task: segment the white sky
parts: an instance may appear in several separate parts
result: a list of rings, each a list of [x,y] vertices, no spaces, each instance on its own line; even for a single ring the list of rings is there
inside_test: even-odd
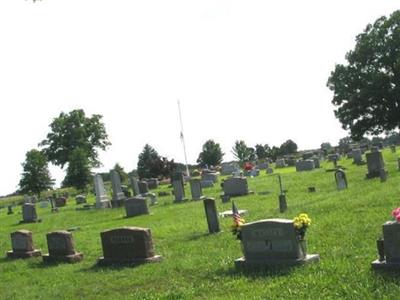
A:
[[[117,161],[128,171],[136,168],[137,158],[145,143],[152,145],[160,155],[184,162],[183,152],[179,137],[179,123],[177,109],[177,98],[181,101],[185,136],[189,163],[195,163],[203,143],[210,138],[221,144],[226,160],[232,159],[231,150],[235,140],[242,139],[250,146],[260,143],[278,146],[289,138],[295,141],[300,149],[317,148],[323,142],[337,143],[338,139],[346,135],[333,115],[332,94],[325,85],[335,63],[343,63],[346,52],[354,47],[355,36],[382,15],[388,15],[398,8],[398,1],[391,0],[377,1],[295,1],[222,1],[212,0],[202,1],[64,0],[44,0],[35,2],[22,0],[0,0],[0,97],[2,105],[0,112],[0,134],[2,143],[0,159],[0,195],[15,191],[19,181],[25,154],[45,138],[52,120],[61,113],[81,108],[88,114],[102,114],[112,146],[99,156],[104,166],[99,171],[108,171]],[[52,176],[60,182],[65,174],[57,168],[51,167]]]

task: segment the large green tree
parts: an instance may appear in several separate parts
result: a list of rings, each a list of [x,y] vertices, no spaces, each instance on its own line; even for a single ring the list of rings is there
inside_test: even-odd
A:
[[[77,148],[79,148],[86,153],[90,167],[96,167],[100,165],[98,158],[98,150],[105,150],[107,146],[111,144],[108,140],[108,136],[104,125],[102,122],[102,116],[95,114],[90,117],[87,117],[82,109],[78,109],[67,113],[61,112],[59,116],[53,120],[50,125],[51,131],[47,134],[47,138],[39,144],[44,147],[43,153],[45,153],[49,161],[62,167],[70,161],[73,151]]]
[[[298,147],[296,143],[290,139],[286,141],[280,146],[280,154],[283,155],[293,154],[297,152]]]
[[[137,172],[140,178],[166,177],[170,176],[171,172],[175,169],[176,165],[173,160],[169,161],[166,157],[161,157],[153,147],[148,144],[146,144],[143,149],[141,153],[139,154],[137,168]]]
[[[255,148],[248,147],[244,141],[242,140],[237,140],[234,145],[231,151],[235,158],[242,162],[242,163],[252,161],[256,159],[256,153],[254,149]]]
[[[347,64],[337,64],[328,81],[327,85],[334,93],[332,102],[336,107],[335,114],[342,124],[343,129],[350,130],[352,138],[358,140],[365,134],[377,134],[399,128],[400,120],[400,11],[396,11],[388,18],[384,16],[376,20],[374,24],[368,24],[364,31],[356,37],[356,43],[355,48],[346,54]]]
[[[222,161],[224,154],[222,151],[219,143],[216,143],[211,139],[205,142],[202,147],[202,151],[199,155],[198,160],[197,158],[197,163],[204,167],[205,165],[214,166],[219,165]]]
[[[26,153],[25,163],[22,163],[23,171],[19,184],[20,192],[25,193],[31,193],[35,194],[40,197],[41,192],[46,190],[51,189],[54,184],[54,179],[51,178],[50,173],[48,167],[48,162],[44,154],[38,150],[32,149]]]
[[[75,148],[72,152],[69,158],[69,161],[66,173],[66,177],[64,179],[62,184],[64,187],[71,186],[75,187],[78,191],[85,191],[88,185],[91,181],[92,175],[90,169],[90,165],[87,153],[81,148]]]

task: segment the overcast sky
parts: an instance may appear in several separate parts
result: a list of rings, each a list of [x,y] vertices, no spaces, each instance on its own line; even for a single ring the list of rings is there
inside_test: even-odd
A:
[[[185,138],[189,163],[195,163],[203,143],[208,139],[213,139],[220,144],[225,154],[224,160],[232,160],[231,149],[235,140],[242,139],[250,146],[260,143],[278,146],[288,139],[294,140],[300,149],[317,148],[323,142],[335,143],[347,134],[334,117],[331,101],[332,95],[325,84],[336,63],[343,63],[345,53],[354,47],[356,35],[382,15],[388,15],[398,8],[398,1],[300,1],[296,0],[286,1],[205,1],[61,0],[27,1],[23,0],[0,0],[0,97],[2,105],[0,112],[0,129],[2,143],[0,161],[0,196],[17,190],[25,154],[46,137],[51,121],[61,113],[81,108],[89,115],[101,113],[112,145],[99,156],[104,166],[99,171],[107,171],[118,162],[128,171],[136,168],[137,158],[145,143],[152,145],[160,155],[183,162],[184,158],[180,138],[177,99],[181,102]],[[59,168],[51,167],[52,176],[60,182],[65,174]]]

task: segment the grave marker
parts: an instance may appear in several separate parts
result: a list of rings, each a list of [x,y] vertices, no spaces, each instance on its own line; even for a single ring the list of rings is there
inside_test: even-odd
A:
[[[140,191],[137,178],[133,177],[131,177],[129,178],[131,187],[133,192],[133,195],[136,196],[140,195]]]
[[[111,203],[106,193],[104,186],[103,180],[100,174],[96,174],[94,177],[94,185],[96,196],[96,208],[111,208]]]
[[[190,182],[190,186],[192,198],[194,200],[200,200],[204,198],[202,191],[201,182],[201,180],[199,179],[191,179]]]
[[[340,190],[347,189],[348,185],[347,181],[346,174],[342,169],[339,169],[335,171],[335,178],[337,189]]]
[[[209,232],[210,234],[219,232],[220,230],[218,215],[218,214],[216,206],[215,199],[211,198],[207,198],[203,200],[205,211],[208,226]]]
[[[126,216],[127,218],[145,214],[149,214],[149,212],[146,198],[139,196],[135,196],[137,197],[130,198],[125,200],[125,204]]]
[[[45,263],[58,262],[65,262],[72,263],[81,261],[83,258],[83,254],[75,251],[74,246],[74,242],[73,237],[71,232],[65,231],[52,231],[54,232],[47,233],[46,236],[49,254],[43,255],[43,260]]]
[[[389,221],[384,223],[382,227],[383,231],[383,241],[377,241],[378,251],[379,255],[379,259],[372,262],[372,268],[377,269],[385,269],[400,270],[400,223],[393,221]]]
[[[110,174],[111,182],[112,186],[113,196],[111,201],[112,207],[120,207],[123,205],[123,201],[126,199],[125,195],[122,190],[121,185],[121,180],[119,175],[117,171],[115,170],[110,170]]]
[[[37,217],[37,216],[35,204],[31,203],[25,203],[22,207],[23,220],[19,222],[22,223],[33,223],[42,221]]]
[[[32,236],[32,232],[27,230],[18,230],[10,234],[11,236],[12,250],[7,252],[7,257],[15,259],[16,258],[25,258],[41,256],[41,251],[37,249],[34,249],[33,241]]]

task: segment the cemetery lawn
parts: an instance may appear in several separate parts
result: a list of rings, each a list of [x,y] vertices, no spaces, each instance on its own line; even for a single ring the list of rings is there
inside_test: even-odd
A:
[[[242,256],[240,243],[230,232],[231,218],[220,219],[221,233],[209,235],[202,201],[190,201],[180,204],[173,204],[173,195],[158,198],[159,204],[150,208],[151,215],[126,218],[124,208],[82,211],[77,211],[74,199],[70,198],[66,207],[61,208],[59,213],[51,213],[49,208],[41,208],[37,205],[40,223],[17,225],[22,218],[21,207],[15,207],[13,215],[7,215],[7,209],[0,209],[0,299],[245,299],[400,299],[400,277],[394,273],[372,271],[371,262],[377,258],[376,239],[382,236],[382,224],[391,219],[391,210],[400,205],[400,173],[397,169],[397,155],[385,149],[384,157],[389,175],[387,181],[382,183],[377,179],[366,180],[367,167],[353,165],[351,159],[342,159],[337,163],[346,168],[349,189],[337,192],[333,172],[326,172],[333,164],[324,161],[320,170],[296,173],[293,167],[275,169],[275,173],[280,173],[287,193],[288,210],[281,214],[278,209],[278,177],[264,174],[248,179],[249,187],[255,194],[234,198],[237,208],[250,211],[244,218],[248,222],[269,218],[293,218],[300,213],[306,212],[313,221],[307,232],[308,254],[320,253],[321,263],[287,269],[256,272],[239,272],[234,269],[234,260]],[[100,231],[123,226],[149,227],[152,232],[156,253],[163,256],[163,262],[130,267],[98,267],[95,260],[102,255]],[[11,250],[10,232],[21,229],[32,230],[35,247],[40,248],[43,254],[47,253],[45,233],[55,230],[64,230],[74,228],[73,234],[76,250],[84,253],[83,262],[73,264],[43,265],[41,257],[22,260],[10,260],[5,258],[6,251]],[[231,203],[222,203],[219,197],[221,189],[218,184],[213,188],[202,189],[205,195],[216,198],[219,212],[231,209]],[[160,186],[157,191],[171,191],[167,186]],[[316,187],[316,193],[308,193],[308,186]],[[190,190],[187,184],[186,194],[190,199]],[[88,199],[93,204],[95,199],[92,194]]]

